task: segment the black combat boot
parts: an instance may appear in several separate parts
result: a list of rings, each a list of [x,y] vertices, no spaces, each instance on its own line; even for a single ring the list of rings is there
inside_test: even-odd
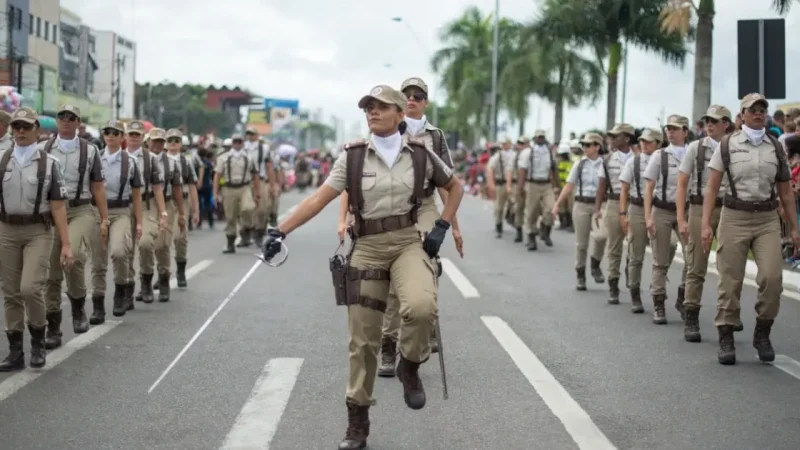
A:
[[[21,370],[26,368],[24,356],[23,345],[24,331],[6,331],[7,338],[9,343],[9,353],[6,357],[0,364],[0,372],[9,372]]]
[[[87,332],[89,329],[89,324],[85,309],[85,297],[79,298],[73,298],[68,296],[71,304],[72,322],[74,333],[79,334]]]
[[[601,284],[605,282],[605,278],[600,267],[600,260],[596,259],[592,257],[590,260],[590,265],[591,275],[594,279],[597,284]]]
[[[225,248],[223,249],[222,253],[225,254],[232,254],[236,252],[235,247],[236,236],[226,236],[227,244]]]
[[[718,326],[719,342],[720,348],[718,352],[718,362],[723,365],[732,365],[736,363],[736,355],[735,351],[733,326],[727,325]]]
[[[187,281],[185,272],[186,268],[187,261],[181,260],[176,259],[176,265],[177,269],[176,271],[177,287],[182,288],[186,288],[188,284]]]
[[[553,243],[551,237],[552,226],[550,225],[546,225],[541,227],[541,236],[542,240],[547,247],[552,247]]]
[[[102,295],[92,295],[93,312],[89,320],[91,325],[97,325],[101,324],[105,322],[105,312],[104,303],[105,297]]]
[[[344,439],[339,443],[338,450],[357,450],[366,448],[370,425],[369,416],[369,405],[364,406],[357,404],[348,398],[346,403],[348,414],[348,425]]]
[[[568,216],[564,213],[560,213],[558,214],[559,222],[559,230],[566,230],[568,226],[566,216]]]
[[[274,228],[278,226],[278,218],[277,214],[271,214],[270,217],[269,221],[269,225]]]
[[[653,301],[654,307],[653,318],[652,320],[654,324],[658,324],[660,325],[667,324],[665,309],[666,295],[653,295]]]
[[[401,353],[399,362],[397,366],[396,373],[399,380],[403,386],[403,395],[406,405],[410,408],[416,410],[422,409],[425,405],[426,401],[426,397],[421,378],[419,376],[418,371],[421,364],[409,361]]]
[[[685,311],[684,307],[685,295],[685,285],[680,285],[678,288],[678,292],[675,305],[676,310],[679,312],[682,320],[685,321]]]
[[[635,285],[630,288],[631,299],[632,303],[631,312],[635,314],[640,314],[644,313],[644,309],[641,297],[641,291],[639,285]]]
[[[572,218],[572,214],[570,213],[565,213],[565,218],[568,224],[567,227],[567,231],[570,232],[574,232],[574,224]]]
[[[127,307],[125,299],[127,288],[127,284],[115,284],[115,288],[114,293],[112,314],[116,317],[121,317],[125,315],[127,311]]]
[[[495,229],[496,234],[496,238],[502,238],[503,233],[503,229],[502,222],[496,224]]]
[[[521,227],[517,227],[516,230],[516,235],[514,241],[515,243],[519,243],[523,242],[523,231]]]
[[[740,320],[738,324],[734,326],[734,332],[740,332],[744,330],[744,327],[742,322]]]
[[[256,247],[260,249],[262,245],[264,236],[265,234],[265,230],[258,228],[260,229],[257,229],[253,230],[253,242]]]
[[[160,273],[158,278],[159,290],[159,296],[158,298],[159,302],[170,302],[170,272]]]
[[[249,247],[251,244],[251,229],[247,228],[242,228],[240,231],[240,238],[241,236],[240,242],[235,246],[240,248]]]
[[[770,335],[771,330],[774,320],[756,319],[756,325],[754,330],[753,345],[756,350],[757,350],[760,361],[765,362],[773,362],[775,359],[775,352],[771,344]]]
[[[45,339],[45,349],[54,349],[60,347],[62,344],[62,333],[60,328],[62,320],[62,311],[57,311],[47,312],[46,318],[48,324]]]
[[[153,284],[152,286],[153,278],[153,274],[146,274],[142,273],[141,275],[140,292],[143,303],[153,303],[154,299]]]
[[[435,332],[435,325],[434,325],[431,330],[430,345],[430,352],[433,353],[438,353],[439,349],[439,342]]]
[[[378,370],[378,376],[383,377],[390,378],[395,376],[396,354],[397,343],[390,336],[384,336],[381,345],[381,364]]]
[[[535,233],[529,233],[528,236],[528,240],[527,249],[530,251],[534,251],[538,250],[537,238],[537,234]]]
[[[619,280],[618,278],[613,278],[608,280],[609,290],[609,295],[608,304],[612,305],[616,305],[620,303],[620,292],[618,284]]]
[[[687,342],[692,342],[696,343],[702,341],[699,324],[699,308],[693,305],[684,308],[684,337]]]
[[[129,311],[135,309],[134,303],[135,282],[130,282],[126,284],[125,296],[124,297],[126,310]]]
[[[35,327],[29,324],[28,328],[31,336],[31,354],[29,363],[31,368],[41,368],[45,366],[46,362],[45,337],[45,327]]]
[[[576,290],[581,291],[587,291],[586,280],[586,266],[580,267],[576,269],[577,279]]]

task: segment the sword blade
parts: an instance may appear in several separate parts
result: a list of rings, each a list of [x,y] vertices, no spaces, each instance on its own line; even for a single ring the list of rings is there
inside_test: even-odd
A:
[[[435,322],[435,326],[436,338],[439,344],[438,355],[441,373],[441,377],[443,389],[443,399],[446,400],[449,398],[448,391],[447,382],[442,340],[441,329],[438,317]]]

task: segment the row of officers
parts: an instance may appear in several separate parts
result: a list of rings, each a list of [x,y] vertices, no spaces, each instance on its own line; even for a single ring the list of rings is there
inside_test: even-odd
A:
[[[5,310],[5,328],[10,352],[0,364],[0,372],[17,371],[26,366],[23,344],[26,314],[31,343],[30,367],[39,368],[46,364],[46,350],[59,347],[62,342],[62,318],[61,297],[63,285],[70,305],[74,333],[86,333],[90,326],[104,323],[106,315],[106,276],[109,257],[113,268],[113,315],[119,317],[134,309],[134,299],[147,303],[155,302],[154,280],[158,289],[158,302],[170,300],[171,246],[175,246],[176,276],[179,287],[186,287],[187,241],[187,211],[190,201],[195,224],[199,220],[196,187],[197,175],[190,161],[181,153],[183,136],[180,130],[151,129],[146,136],[143,122],[135,120],[126,124],[112,119],[100,129],[107,147],[102,151],[76,134],[81,122],[81,110],[73,105],[62,105],[57,115],[58,134],[40,143],[38,114],[27,107],[10,114],[0,114],[0,173],[0,267]],[[87,318],[85,269],[87,260],[92,262],[92,315]],[[139,295],[134,296],[137,256],[140,281]],[[127,142],[127,151],[122,149],[123,139]]]
[[[604,254],[608,256],[608,304],[619,304],[623,249],[627,242],[625,274],[634,313],[645,312],[641,294],[641,276],[646,246],[651,246],[653,258],[650,292],[653,308],[653,324],[666,324],[667,274],[680,241],[685,263],[674,305],[684,323],[684,337],[687,342],[701,342],[699,312],[710,252],[715,240],[719,277],[716,324],[719,342],[718,362],[727,365],[736,363],[733,333],[744,329],[740,316],[742,286],[749,252],[758,268],[753,344],[761,361],[768,362],[776,359],[770,336],[779,309],[782,290],[782,217],[795,248],[800,248],[797,214],[787,155],[781,143],[765,132],[769,102],[761,95],[754,92],[740,101],[741,129],[734,129],[732,113],[724,106],[712,105],[704,116],[706,136],[689,144],[689,120],[677,114],[669,117],[664,131],[646,128],[638,138],[640,152],[631,151],[637,137],[632,125],[618,124],[606,134],[612,151],[601,156],[604,136],[588,132],[580,141],[584,157],[574,164],[557,199],[550,185],[559,186],[556,164],[550,150],[544,146],[544,133],[537,132],[532,147],[520,141],[520,150],[495,153],[489,164],[490,187],[505,184],[507,189],[496,189],[495,219],[498,235],[502,234],[502,221],[507,207],[516,213],[517,241],[522,241],[522,227],[528,230],[529,248],[536,249],[536,236],[551,246],[549,232],[562,204],[571,204],[572,220],[576,238],[576,262],[577,290],[586,291],[586,262],[590,241],[595,241],[589,268],[596,283],[606,283],[599,265]]]

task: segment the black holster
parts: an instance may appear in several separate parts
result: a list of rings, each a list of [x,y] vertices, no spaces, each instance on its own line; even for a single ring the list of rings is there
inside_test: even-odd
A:
[[[348,304],[347,299],[347,275],[349,267],[349,261],[344,255],[336,254],[329,259],[329,265],[332,276],[336,305],[340,306]]]

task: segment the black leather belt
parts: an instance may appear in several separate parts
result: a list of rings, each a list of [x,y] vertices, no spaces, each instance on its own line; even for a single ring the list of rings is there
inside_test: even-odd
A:
[[[88,199],[75,199],[69,200],[68,205],[70,207],[77,207],[92,204],[92,200],[87,198]]]
[[[723,202],[724,207],[739,211],[752,212],[764,212],[776,210],[778,206],[778,199],[773,199],[762,201],[747,201],[735,198],[729,195],[726,195]]]
[[[130,200],[108,200],[107,202],[107,206],[109,209],[118,208],[124,208],[129,207],[131,203]]]
[[[22,215],[4,214],[0,214],[0,222],[12,225],[21,225],[44,224],[53,224],[53,219],[50,212],[37,215]]]
[[[594,204],[596,200],[596,197],[577,196],[574,198],[575,202],[590,204]]]

